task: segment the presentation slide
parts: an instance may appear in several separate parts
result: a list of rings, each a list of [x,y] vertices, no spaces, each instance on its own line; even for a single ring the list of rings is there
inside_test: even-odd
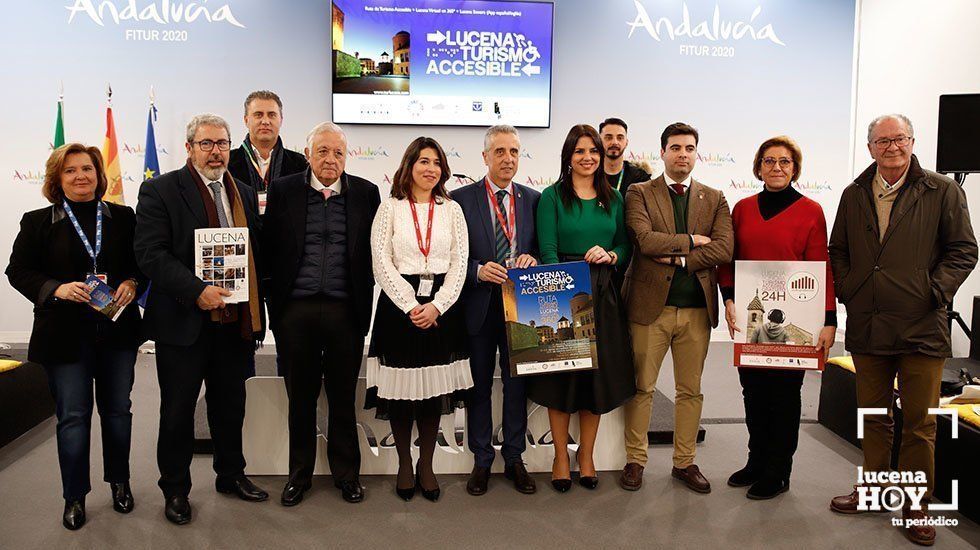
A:
[[[340,0],[332,3],[332,35],[333,121],[339,123],[486,126],[503,122],[522,127],[546,127],[550,125],[551,60],[554,4],[545,2],[513,2],[450,0]]]

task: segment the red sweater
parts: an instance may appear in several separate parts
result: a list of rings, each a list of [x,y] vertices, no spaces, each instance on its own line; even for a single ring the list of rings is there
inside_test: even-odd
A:
[[[723,290],[734,288],[735,260],[776,261],[826,261],[826,312],[836,312],[833,278],[829,261],[826,222],[822,209],[818,203],[806,197],[802,197],[768,220],[763,219],[759,206],[759,194],[740,200],[735,206],[732,212],[734,232],[734,247],[733,262],[719,267],[718,281]],[[828,314],[828,320],[837,316]]]

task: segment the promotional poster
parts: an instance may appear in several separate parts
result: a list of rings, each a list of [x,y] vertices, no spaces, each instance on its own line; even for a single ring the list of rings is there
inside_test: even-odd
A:
[[[247,302],[249,294],[248,265],[248,228],[223,228],[219,229],[195,229],[195,274],[205,282],[231,292],[230,296],[222,297],[225,303]]]
[[[735,301],[738,326],[742,332],[737,333],[734,349],[734,366],[783,369],[822,370],[824,365],[823,353],[815,348],[816,339],[825,322],[826,263],[801,261],[735,261]]]
[[[511,374],[517,376],[593,369],[598,367],[595,316],[594,318],[590,272],[587,262],[579,261],[508,270],[508,280],[503,283],[504,314],[510,359]]]

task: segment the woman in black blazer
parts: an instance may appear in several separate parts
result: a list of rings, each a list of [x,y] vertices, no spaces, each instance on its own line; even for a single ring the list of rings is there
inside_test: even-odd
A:
[[[65,500],[63,523],[67,529],[79,529],[85,522],[85,495],[90,491],[89,454],[94,385],[102,429],[105,480],[110,484],[114,510],[124,514],[132,510],[134,503],[129,484],[129,456],[132,420],[130,399],[137,349],[141,343],[138,306],[130,305],[145,282],[137,267],[133,250],[135,215],[131,208],[100,201],[107,187],[100,150],[75,143],[59,147],[48,158],[42,193],[53,205],[24,214],[6,272],[11,285],[34,304],[34,322],[28,353],[29,360],[44,365],[56,403],[58,452]],[[90,272],[102,276],[114,291],[113,300],[126,308],[115,321],[88,305],[91,296],[85,281]]]

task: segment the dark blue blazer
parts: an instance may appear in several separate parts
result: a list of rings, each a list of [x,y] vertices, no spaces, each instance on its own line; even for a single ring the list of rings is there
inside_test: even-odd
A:
[[[467,223],[469,242],[469,257],[466,280],[461,299],[464,305],[468,332],[472,335],[478,334],[485,321],[494,284],[479,281],[477,274],[480,264],[495,260],[496,253],[495,222],[489,207],[484,180],[479,181],[454,190],[450,197],[460,205]],[[513,186],[516,194],[517,254],[529,254],[538,259],[538,246],[535,228],[535,213],[541,193],[514,181]]]

